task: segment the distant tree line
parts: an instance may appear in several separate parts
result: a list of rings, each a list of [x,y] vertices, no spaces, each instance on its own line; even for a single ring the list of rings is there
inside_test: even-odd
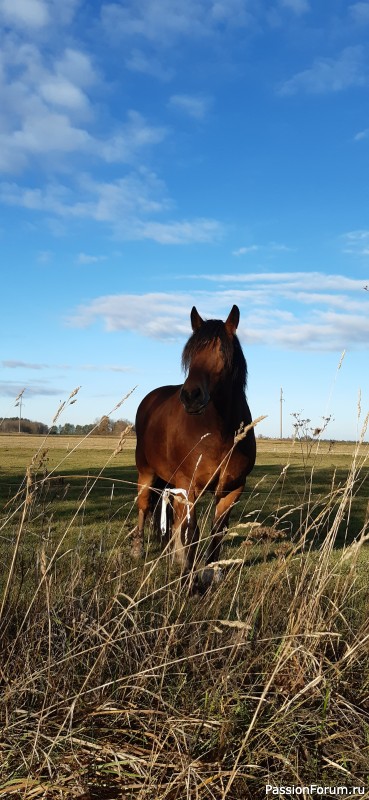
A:
[[[8,418],[4,418],[0,427],[0,431],[4,433],[18,433],[20,429],[20,433],[39,434],[47,434],[48,430],[48,426],[46,424],[36,421],[32,421],[26,418],[19,419],[19,417],[12,417]]]
[[[24,418],[19,421],[19,417],[4,418],[0,426],[0,433],[19,433],[17,432],[32,434],[45,434],[49,433],[53,435],[81,436],[85,436],[93,430],[95,435],[115,435],[120,436],[131,423],[126,419],[113,420],[105,415],[104,417],[89,424],[79,424],[75,425],[68,422],[63,424],[55,425],[50,428],[46,424]]]
[[[66,435],[71,436],[75,435],[80,436],[85,436],[93,430],[94,435],[115,435],[120,436],[131,423],[125,419],[114,420],[104,415],[101,419],[89,424],[79,424],[75,425],[68,422],[61,425],[54,425],[50,430],[50,434],[57,435]]]

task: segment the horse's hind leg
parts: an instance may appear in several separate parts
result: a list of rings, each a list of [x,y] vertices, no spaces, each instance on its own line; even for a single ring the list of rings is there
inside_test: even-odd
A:
[[[147,471],[138,473],[138,495],[137,499],[138,509],[138,524],[134,530],[132,536],[132,545],[131,549],[132,555],[136,558],[141,557],[143,550],[145,521],[150,508],[150,500],[151,488],[155,478],[155,473]]]

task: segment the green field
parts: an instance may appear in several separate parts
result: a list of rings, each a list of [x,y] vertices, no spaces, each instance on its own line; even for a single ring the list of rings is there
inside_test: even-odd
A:
[[[304,440],[258,440],[258,462],[236,507],[222,551],[223,579],[202,596],[190,594],[149,529],[145,557],[139,564],[131,560],[129,540],[136,521],[134,439],[127,439],[120,450],[112,437],[89,437],[80,443],[75,437],[0,436],[1,557],[0,600],[2,653],[0,659],[2,738],[0,742],[0,797],[18,798],[169,798],[264,798],[266,785],[369,786],[369,716],[368,535],[369,465],[367,444]],[[210,525],[212,498],[207,495],[199,505],[200,528],[199,569]]]

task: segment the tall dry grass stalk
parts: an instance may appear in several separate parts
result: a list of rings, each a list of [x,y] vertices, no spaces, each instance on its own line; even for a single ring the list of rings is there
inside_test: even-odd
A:
[[[333,483],[319,507],[314,498],[314,473],[298,510],[299,523],[292,538],[286,539],[284,525],[296,510],[284,506],[282,491],[289,467],[282,468],[271,491],[279,518],[273,526],[265,524],[260,506],[258,482],[245,510],[238,506],[220,567],[224,578],[201,597],[191,594],[172,567],[168,546],[163,552],[151,544],[139,566],[129,558],[129,533],[134,523],[135,504],[111,525],[113,490],[108,493],[105,518],[89,526],[86,514],[108,466],[120,459],[122,441],[117,443],[98,474],[86,477],[85,488],[54,535],[54,519],[42,513],[42,490],[59,472],[61,464],[39,479],[33,462],[22,495],[6,511],[1,530],[13,547],[1,549],[5,570],[1,607],[1,716],[2,722],[0,798],[128,798],[166,800],[193,798],[241,800],[265,797],[265,785],[367,786],[369,713],[368,696],[369,635],[367,608],[369,518],[365,514],[358,537],[337,548],[338,537],[349,525],[353,496],[362,487],[368,459],[362,433],[344,484]],[[206,544],[212,507],[203,504],[200,516],[202,532],[199,555]]]

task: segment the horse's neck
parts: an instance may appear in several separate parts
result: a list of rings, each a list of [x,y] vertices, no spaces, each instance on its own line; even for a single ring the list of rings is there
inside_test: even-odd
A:
[[[242,422],[248,424],[247,413],[247,405],[244,390],[240,387],[230,387],[225,386],[215,394],[213,401],[215,408],[221,419],[223,432],[226,437],[233,436],[238,430]]]

